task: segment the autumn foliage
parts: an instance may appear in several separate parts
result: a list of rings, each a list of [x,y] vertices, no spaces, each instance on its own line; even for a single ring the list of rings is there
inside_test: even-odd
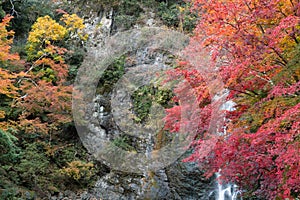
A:
[[[23,32],[24,36],[28,36],[26,41],[19,35],[15,35],[11,29],[26,29],[26,25],[16,28],[16,24],[21,23],[27,12],[23,10],[15,15],[15,19],[9,15],[2,18],[0,24],[0,150],[1,154],[0,179],[0,199],[23,199],[44,198],[67,185],[79,185],[83,187],[90,184],[96,172],[91,162],[85,160],[86,149],[77,144],[77,139],[73,128],[71,111],[72,81],[70,74],[70,64],[74,69],[80,65],[80,59],[74,59],[74,54],[84,56],[79,53],[71,51],[75,47],[83,47],[87,36],[83,31],[85,27],[81,18],[74,14],[60,13],[55,17],[62,17],[56,21],[47,15],[34,18],[30,32]],[[8,2],[17,6],[21,3],[22,8],[27,8],[24,1],[16,2]],[[33,2],[28,0],[28,4]],[[20,52],[20,57],[16,52]]]
[[[13,31],[7,31],[8,24],[12,17],[6,16],[2,21],[0,28],[1,37],[0,44],[1,52],[0,57],[1,61],[0,76],[0,93],[11,108],[6,111],[0,111],[0,128],[4,130],[11,128],[29,133],[49,134],[57,132],[60,126],[72,121],[71,114],[71,99],[72,87],[67,81],[69,67],[65,61],[65,56],[68,50],[62,46],[68,40],[72,40],[71,36],[85,41],[87,36],[83,34],[83,20],[75,14],[71,15],[64,13],[61,24],[57,22],[48,16],[40,17],[33,25],[27,41],[26,49],[27,57],[27,61],[19,61],[19,55],[10,53],[10,49],[13,41]],[[15,65],[17,61],[19,65],[26,62],[21,72],[17,72],[9,71],[10,66]],[[13,111],[17,115],[10,116]]]
[[[247,1],[239,0],[193,0],[193,6],[194,12],[199,12],[201,17],[189,46],[187,52],[194,54],[204,49],[211,53],[208,71],[217,71],[226,89],[230,92],[226,99],[235,102],[234,110],[226,111],[226,122],[223,127],[227,130],[220,135],[209,131],[210,119],[214,105],[212,99],[215,96],[211,94],[211,99],[207,98],[208,87],[195,88],[194,94],[198,97],[202,115],[197,131],[198,135],[193,143],[194,153],[185,161],[197,161],[209,177],[221,169],[223,181],[235,182],[245,190],[244,195],[252,195],[262,198],[272,199],[293,198],[299,196],[300,192],[300,84],[299,46],[300,38],[300,3],[295,0],[251,0]],[[205,74],[198,75],[194,70],[204,63],[199,62],[191,64],[187,63],[170,74],[189,72],[199,85],[208,80]],[[176,122],[180,121],[180,112],[175,112],[180,106],[167,110],[166,128],[175,131]]]
[[[8,31],[7,28],[12,17],[8,16],[5,16],[0,24],[0,67],[1,65],[0,72],[0,94],[2,97],[2,99],[7,98],[13,98],[17,96],[18,95],[17,91],[17,87],[14,84],[17,78],[18,78],[18,74],[11,73],[11,72],[6,69],[5,69],[9,61],[15,61],[19,60],[19,56],[17,54],[13,54],[10,52],[12,41],[13,43],[13,36],[14,32],[12,31]],[[4,119],[6,117],[6,113],[4,110],[0,110],[0,119]],[[0,121],[0,128],[5,127],[6,123],[4,123]]]

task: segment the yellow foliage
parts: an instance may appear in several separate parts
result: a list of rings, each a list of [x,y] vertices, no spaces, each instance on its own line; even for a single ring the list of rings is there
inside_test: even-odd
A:
[[[52,41],[62,40],[66,35],[67,33],[67,29],[59,24],[49,16],[48,15],[43,17],[38,18],[36,22],[32,25],[32,30],[29,35],[28,40],[29,43],[40,43],[42,42],[49,43]]]
[[[78,38],[81,40],[87,40],[88,36],[87,34],[84,34],[84,30],[85,26],[82,19],[75,14],[70,15],[65,13],[61,19],[62,25],[57,22],[47,15],[43,17],[38,18],[36,22],[33,24],[32,29],[29,35],[27,43],[27,48],[28,60],[33,60],[49,54],[47,47],[56,43],[64,40],[68,37],[74,38]]]
[[[288,1],[284,0],[280,0],[277,4],[278,8],[281,12],[280,14],[287,16],[293,13],[294,11],[293,6],[291,5],[296,5],[299,3],[295,0],[290,0]]]
[[[78,35],[81,40],[87,40],[88,35],[83,33],[83,31],[85,27],[84,22],[83,24],[83,19],[78,16],[75,14],[70,15],[65,13],[61,19],[65,24],[65,26],[71,35]]]
[[[66,36],[68,32],[68,30],[63,26],[58,23],[49,16],[48,15],[43,17],[38,18],[36,22],[33,24],[32,29],[29,35],[27,43],[27,52],[29,59],[30,60],[36,57],[36,56],[40,56],[43,55],[43,50],[45,47],[45,45],[48,45],[55,41],[59,41],[63,40]]]
[[[0,119],[6,118],[5,117],[5,112],[1,110],[0,111]]]
[[[80,30],[84,29],[83,19],[82,19],[75,14],[70,15],[68,14],[64,14],[61,20],[65,23],[68,30],[70,31],[74,31],[78,29]]]
[[[297,43],[295,43],[295,40],[289,36],[286,36],[280,40],[279,43],[280,47],[284,53],[285,58],[289,60],[293,57],[292,53],[296,47],[297,45]],[[298,37],[297,39],[299,39]]]
[[[68,176],[69,177],[73,178],[74,180],[78,180],[82,178],[90,178],[93,174],[92,175],[92,170],[94,166],[93,163],[85,163],[81,161],[77,160],[79,161],[73,161],[69,163],[67,163],[68,165],[68,167],[64,167],[64,168],[60,170],[61,173]]]

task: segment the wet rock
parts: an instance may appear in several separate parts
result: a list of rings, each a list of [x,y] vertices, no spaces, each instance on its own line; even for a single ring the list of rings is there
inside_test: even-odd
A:
[[[195,163],[185,163],[178,161],[166,169],[166,172],[169,179],[169,183],[171,190],[175,192],[178,196],[177,198],[181,199],[196,200],[200,199],[203,200],[208,199],[209,192],[213,190],[214,185],[214,181],[211,179],[207,179],[203,177],[203,172],[200,171],[198,165]]]
[[[98,198],[105,199],[142,199],[175,199],[169,188],[168,184],[167,177],[164,170],[155,173],[153,172],[146,175],[127,174],[112,172],[103,177],[96,183],[93,191],[94,195]]]
[[[141,199],[174,199],[174,196],[170,189],[167,174],[166,176],[165,170],[160,170],[158,171],[149,173],[146,177],[145,182],[143,185],[141,197]]]

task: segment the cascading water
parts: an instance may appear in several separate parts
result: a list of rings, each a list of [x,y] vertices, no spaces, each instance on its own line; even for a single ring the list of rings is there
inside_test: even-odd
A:
[[[229,183],[227,184],[221,184],[218,180],[221,175],[221,168],[219,172],[215,174],[216,176],[216,185],[214,190],[210,192],[209,197],[209,199],[214,200],[242,200],[242,192],[238,187],[236,184]],[[220,110],[233,111],[234,109],[235,103],[231,101],[227,101],[221,106]],[[222,132],[218,134],[222,135],[226,134],[226,127],[224,127],[223,132]]]
[[[218,180],[216,182],[216,187],[214,191],[210,192],[209,197],[209,199],[213,200],[242,200],[242,192],[238,187],[236,184],[225,184],[227,185],[220,184]],[[217,179],[221,176],[220,173],[216,173],[216,179]]]

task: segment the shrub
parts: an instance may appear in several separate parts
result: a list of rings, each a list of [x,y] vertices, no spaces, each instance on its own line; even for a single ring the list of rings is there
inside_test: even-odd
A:
[[[82,161],[78,160],[77,160],[75,161],[74,161],[67,163],[67,167],[63,167],[60,171],[60,172],[68,177],[69,177],[76,181],[82,181],[86,183],[92,178],[95,174],[94,164],[90,162],[86,163]]]
[[[10,133],[8,131],[4,131],[0,129],[0,164],[3,165],[10,163],[14,161],[19,157],[19,153],[20,149],[19,148],[15,143],[16,143],[18,139]]]

